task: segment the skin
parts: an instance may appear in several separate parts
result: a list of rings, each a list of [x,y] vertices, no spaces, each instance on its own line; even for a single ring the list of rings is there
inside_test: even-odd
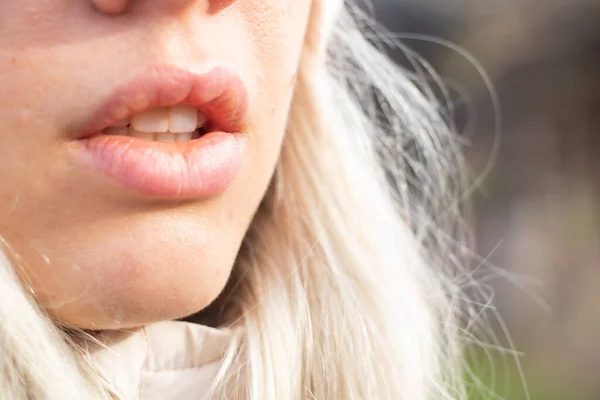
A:
[[[293,84],[306,32],[312,0],[0,0],[0,174],[0,233],[24,262],[17,272],[33,288],[37,302],[62,324],[88,329],[110,329],[134,327],[155,321],[183,317],[203,309],[223,290],[250,222],[266,190],[278,157],[294,88]],[[165,63],[192,69],[208,59],[236,67],[249,89],[250,105],[247,120],[247,142],[241,172],[228,190],[209,199],[178,201],[145,197],[115,183],[68,152],[74,141],[72,131],[102,105],[114,90],[152,64]]]

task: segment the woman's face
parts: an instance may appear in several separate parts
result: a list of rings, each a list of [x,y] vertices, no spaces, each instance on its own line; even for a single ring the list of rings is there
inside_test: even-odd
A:
[[[0,233],[25,262],[22,277],[30,282],[40,304],[62,323],[89,329],[124,328],[159,320],[178,318],[198,311],[214,300],[225,284],[246,231],[270,180],[280,149],[312,0],[0,0]]]

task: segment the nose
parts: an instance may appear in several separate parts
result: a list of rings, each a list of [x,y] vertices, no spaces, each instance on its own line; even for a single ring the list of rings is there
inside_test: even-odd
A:
[[[207,4],[207,11],[212,14],[217,13],[230,6],[238,0],[91,0],[93,6],[101,13],[109,15],[118,15],[126,12],[130,6],[130,3],[133,3],[137,1],[148,1],[173,3],[171,5],[177,5],[184,6],[191,3],[202,1]]]

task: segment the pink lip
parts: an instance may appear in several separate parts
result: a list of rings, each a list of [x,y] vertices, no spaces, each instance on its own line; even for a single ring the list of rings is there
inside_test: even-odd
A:
[[[168,66],[158,66],[139,76],[116,91],[82,131],[75,143],[77,148],[90,161],[92,166],[113,180],[145,195],[172,198],[209,197],[223,191],[230,186],[239,171],[246,140],[242,134],[248,102],[248,92],[240,76],[229,70],[218,67],[205,73],[199,74]],[[125,136],[107,136],[99,132],[124,118],[149,109],[172,106],[178,104],[192,105],[208,116],[207,134],[198,139],[186,142],[166,143],[148,141]]]

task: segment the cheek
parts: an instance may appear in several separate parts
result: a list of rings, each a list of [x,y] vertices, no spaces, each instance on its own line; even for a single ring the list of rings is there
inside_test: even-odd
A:
[[[242,7],[251,17],[244,18],[248,30],[254,39],[257,57],[263,71],[262,77],[265,84],[272,82],[279,77],[296,70],[301,53],[307,28],[310,9],[310,0],[286,0],[280,1],[242,0]]]
[[[252,0],[240,1],[247,31],[251,34],[256,60],[254,68],[257,72],[259,100],[260,107],[255,107],[256,113],[253,117],[255,132],[252,143],[254,151],[253,161],[260,164],[260,166],[255,165],[255,170],[262,170],[264,175],[270,176],[279,153],[295,85],[298,66],[303,49],[311,4],[310,0],[284,0],[272,1]]]

